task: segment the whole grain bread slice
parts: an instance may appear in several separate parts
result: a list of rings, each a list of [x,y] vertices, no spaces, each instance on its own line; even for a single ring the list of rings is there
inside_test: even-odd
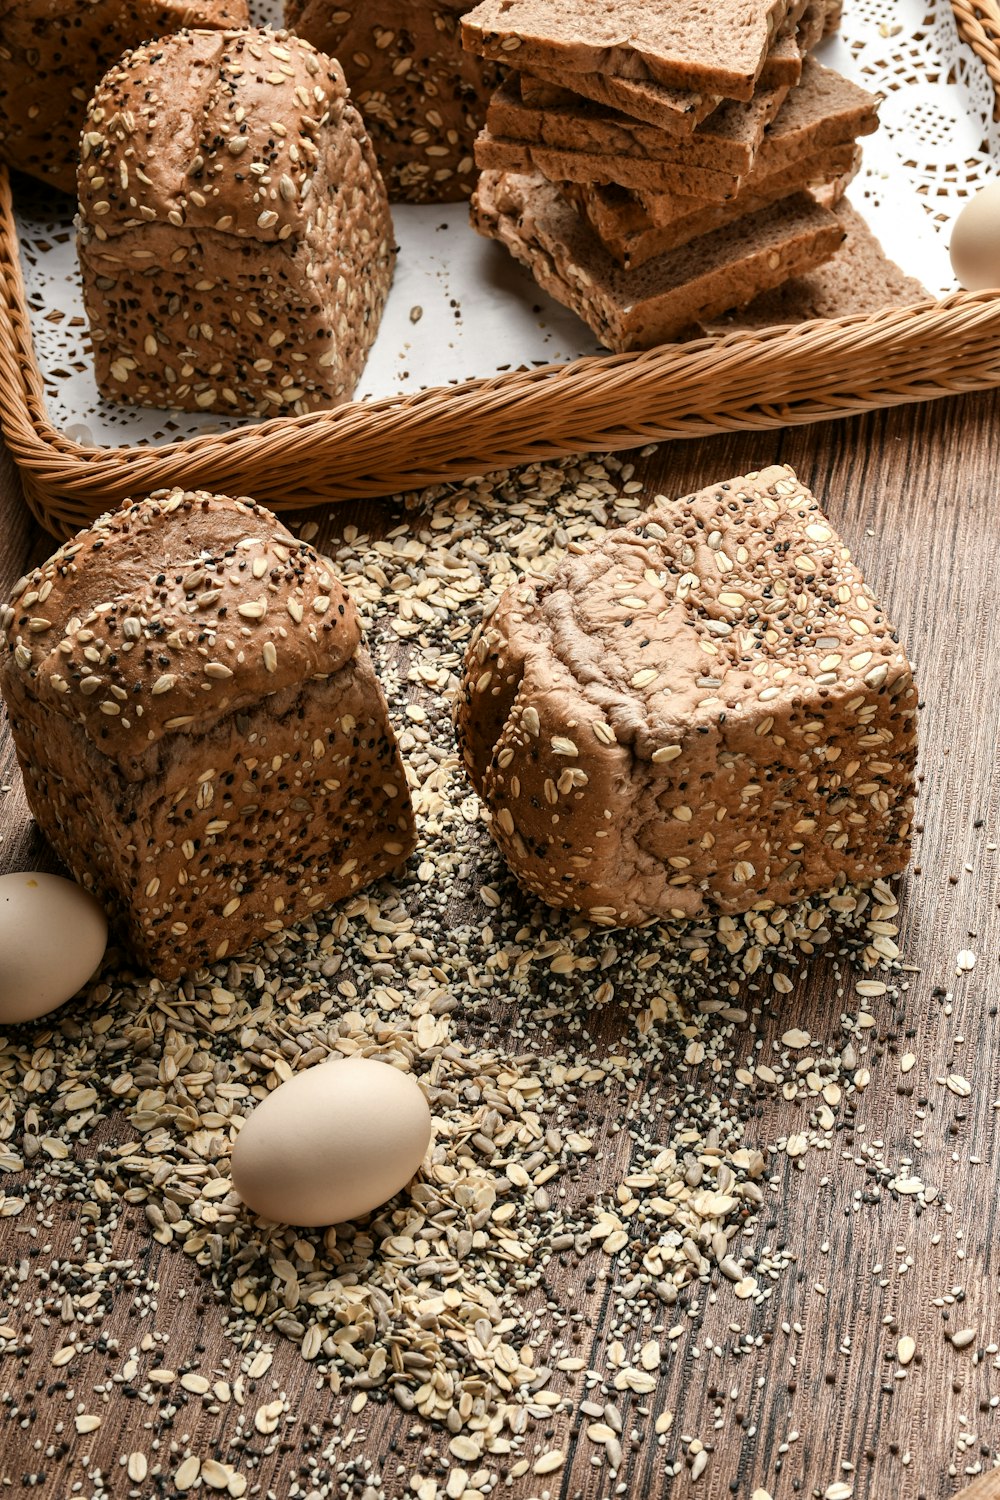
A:
[[[718,96],[677,89],[662,84],[622,79],[599,73],[559,73],[540,67],[533,67],[531,71],[518,73],[522,98],[526,104],[541,108],[570,103],[585,98],[674,134],[680,139],[688,138],[701,122],[710,117],[722,102]]]
[[[471,50],[518,68],[530,68],[534,63],[575,72],[603,72],[631,78],[650,78],[672,86],[726,97],[750,99],[770,47],[790,8],[792,0],[663,0],[652,6],[645,0],[606,0],[598,6],[593,0],[482,0],[462,21],[463,44]]]
[[[480,169],[507,171],[522,174],[539,173],[551,182],[614,183],[648,194],[654,201],[680,197],[723,203],[733,197],[741,185],[740,174],[706,169],[680,159],[656,160],[646,157],[552,146],[492,134],[487,126],[475,141],[475,160]]]
[[[572,92],[654,125],[688,135],[721,105],[719,97],[675,88],[648,80],[633,80],[597,72],[587,73],[556,70],[532,63],[525,101],[539,105],[565,101]],[[755,91],[793,86],[799,81],[803,60],[825,33],[832,15],[839,15],[835,0],[808,0],[792,42],[783,36],[777,38],[764,63]]]
[[[608,348],[618,352],[648,348],[677,337],[692,325],[716,316],[719,310],[745,304],[761,291],[808,270],[833,254],[845,236],[837,216],[802,195],[742,219],[677,251],[658,257],[637,271],[623,271],[556,187],[538,175],[488,172],[482,175],[473,199],[473,222],[482,234],[497,239],[531,271],[539,285],[583,319]]]
[[[487,113],[487,127],[494,136],[521,140],[544,146],[677,162],[686,166],[743,174],[750,170],[767,128],[780,109],[789,90],[758,90],[751,102],[726,101],[688,136],[682,137],[569,92],[564,100],[544,107],[526,102],[522,75],[511,74],[492,96]]]
[[[753,166],[740,185],[740,192],[758,191],[763,180],[801,164],[806,159],[834,149],[874,132],[878,127],[879,98],[811,57],[804,66],[800,87],[789,92],[773,123],[768,127]],[[634,190],[649,224],[664,228],[697,210],[688,193],[656,192],[637,184]],[[703,207],[720,199],[698,191]]]
[[[638,200],[628,191],[612,185],[564,184],[562,191],[586,219],[606,249],[624,269],[636,269],[655,257],[680,247],[747,214],[753,214],[796,193],[822,187],[829,189],[823,200],[825,207],[835,204],[860,162],[859,149],[852,142],[816,155],[760,179],[753,187],[748,183],[729,203],[696,205],[689,213],[680,213],[668,226],[653,226]]]
[[[747,306],[705,324],[705,332],[721,334],[741,328],[759,328],[880,311],[889,307],[905,307],[928,299],[931,295],[920,282],[891,261],[860,213],[845,198],[836,209],[847,236],[838,251],[820,266],[762,294]]]

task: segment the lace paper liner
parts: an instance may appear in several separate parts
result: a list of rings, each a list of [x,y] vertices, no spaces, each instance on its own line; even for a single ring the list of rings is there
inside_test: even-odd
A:
[[[946,247],[951,227],[965,200],[987,182],[1000,178],[1000,126],[992,121],[994,94],[986,67],[959,38],[949,0],[846,0],[841,33],[820,46],[819,59],[884,97],[880,130],[863,141],[864,164],[849,193],[890,256],[936,295],[955,289]],[[499,245],[481,239],[469,225],[466,204],[431,206],[394,205],[393,214],[400,254],[389,302],[357,394],[358,400],[409,394],[427,388],[602,352],[589,331],[573,314],[548,297]],[[75,250],[70,201],[20,180],[15,208],[34,344],[44,379],[48,415],[54,426],[75,442],[105,446],[155,445],[244,425],[247,420],[134,408],[101,399],[92,373]],[[281,6],[273,0],[251,0],[254,23],[280,25]]]

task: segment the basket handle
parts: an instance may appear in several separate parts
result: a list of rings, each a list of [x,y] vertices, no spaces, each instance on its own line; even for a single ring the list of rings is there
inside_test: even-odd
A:
[[[996,97],[993,114],[994,120],[1000,120],[1000,3],[996,0],[950,0],[960,36],[983,61],[993,84]]]

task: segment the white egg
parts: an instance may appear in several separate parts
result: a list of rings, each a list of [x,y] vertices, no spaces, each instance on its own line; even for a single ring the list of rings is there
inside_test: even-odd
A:
[[[954,224],[949,247],[952,265],[957,279],[964,288],[971,291],[1000,288],[1000,181],[985,186],[965,205]]]
[[[257,1105],[239,1133],[232,1155],[232,1178],[237,1193],[254,1212],[276,1222],[316,1226],[343,1222],[375,1209],[405,1186],[423,1160],[431,1136],[431,1115],[425,1096],[414,1077],[384,1062],[367,1058],[334,1058],[304,1071],[278,1087]]]
[[[108,931],[105,915],[95,898],[71,880],[38,871],[0,876],[0,1025],[34,1020],[69,1000],[96,972],[105,953]]]

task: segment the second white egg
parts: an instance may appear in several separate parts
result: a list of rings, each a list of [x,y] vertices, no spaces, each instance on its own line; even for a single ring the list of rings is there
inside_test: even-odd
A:
[[[48,873],[29,871],[0,876],[0,1026],[31,1021],[50,1012],[76,994],[97,970],[104,955],[108,932],[106,917],[96,899],[73,881]]]
[[[966,203],[953,226],[949,249],[955,275],[962,286],[971,291],[1000,287],[1000,180],[982,188]]]
[[[430,1140],[432,1119],[425,1095],[413,1076],[374,1058],[335,1058],[302,1072],[278,1087],[256,1107],[237,1138],[232,1157],[233,1184],[241,1199],[258,1214],[273,1221],[310,1226],[328,1225],[351,1219],[377,1208],[405,1186],[421,1164]]]

